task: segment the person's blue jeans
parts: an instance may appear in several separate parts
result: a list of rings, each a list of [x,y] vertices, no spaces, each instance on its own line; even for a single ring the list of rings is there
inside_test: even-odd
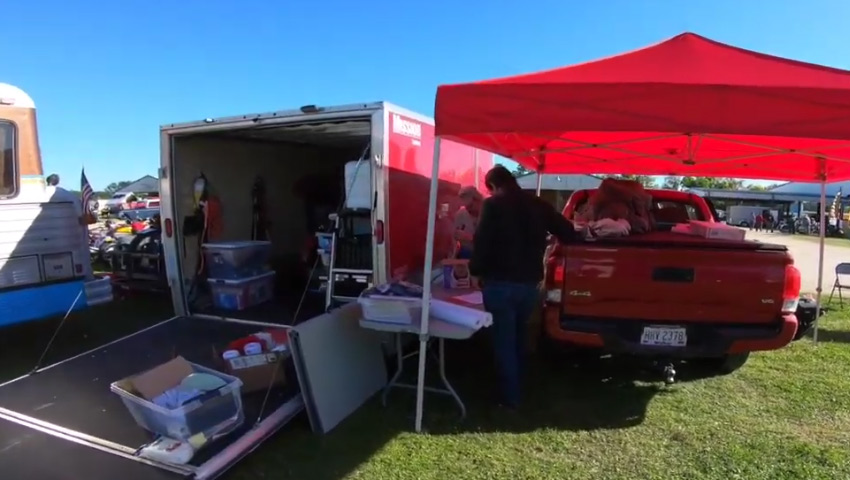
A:
[[[538,285],[507,282],[489,282],[485,279],[482,290],[485,309],[493,315],[492,335],[496,366],[502,400],[507,406],[517,407],[521,400],[521,384],[524,371],[527,322],[534,310],[538,297]]]

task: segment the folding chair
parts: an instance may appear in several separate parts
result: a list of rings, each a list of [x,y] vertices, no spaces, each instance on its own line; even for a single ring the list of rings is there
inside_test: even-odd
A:
[[[835,268],[835,278],[832,290],[830,294],[829,301],[830,303],[837,288],[838,292],[840,305],[843,306],[843,300],[841,292],[844,288],[850,289],[850,284],[842,284],[841,282],[842,276],[846,276],[850,275],[850,263],[839,263]]]

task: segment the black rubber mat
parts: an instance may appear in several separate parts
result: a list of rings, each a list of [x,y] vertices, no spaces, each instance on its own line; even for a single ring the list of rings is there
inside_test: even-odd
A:
[[[178,480],[186,477],[155,468],[142,463],[107,453],[4,420],[0,418],[0,478],[5,480]]]
[[[104,347],[92,353],[75,358],[0,388],[0,406],[36,419],[133,448],[141,446],[151,441],[154,437],[136,424],[119,397],[110,391],[110,383],[147,370],[180,355],[191,362],[212,368],[217,366],[213,348],[220,350],[230,341],[259,330],[257,326],[213,320],[177,318]],[[246,421],[242,428],[207,446],[195,456],[191,464],[200,465],[250,429],[259,418],[265,395],[265,391],[242,396]],[[263,418],[299,393],[294,368],[290,361],[287,367],[287,386],[273,388],[262,412]]]

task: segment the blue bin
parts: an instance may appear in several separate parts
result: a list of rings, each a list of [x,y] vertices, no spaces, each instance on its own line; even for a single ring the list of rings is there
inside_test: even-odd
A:
[[[235,242],[220,242],[203,244],[204,257],[209,278],[232,280],[236,280],[258,276],[269,271],[268,265],[271,253],[271,242],[265,241],[237,241]]]

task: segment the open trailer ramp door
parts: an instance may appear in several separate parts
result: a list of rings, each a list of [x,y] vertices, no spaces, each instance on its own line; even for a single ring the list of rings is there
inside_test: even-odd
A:
[[[25,480],[29,479],[50,480],[63,480],[69,478],[84,480],[177,480],[191,478],[185,474],[164,470],[155,466],[91,447],[32,425],[22,424],[0,414],[0,471],[4,480]]]
[[[0,412],[7,428],[14,434],[21,428],[32,430],[32,436],[48,435],[60,442],[67,442],[130,462],[135,462],[199,480],[216,478],[253,450],[303,410],[304,406],[298,384],[295,380],[267,389],[241,395],[245,421],[239,428],[220,438],[212,440],[185,465],[177,466],[139,458],[136,454],[139,448],[151,442],[154,437],[138,425],[119,397],[109,389],[113,382],[147,371],[172,359],[178,355],[193,363],[215,370],[218,366],[213,347],[256,332],[262,324],[177,317],[0,386]],[[76,473],[83,467],[66,470],[77,480],[90,478]],[[286,375],[295,375],[294,365],[285,365]],[[25,478],[69,478],[33,475]],[[2,478],[11,478],[4,468]],[[6,435],[0,435],[0,443],[6,441]],[[0,456],[0,460],[11,462],[9,458]],[[26,466],[12,465],[20,470]]]
[[[67,476],[51,476],[46,465],[30,464],[31,459],[46,452],[59,456],[55,463],[67,466],[62,472],[80,480],[111,480],[120,476],[86,476],[87,469],[101,457],[104,470],[124,468],[121,478],[162,480],[174,478],[213,479],[227,471],[306,408],[314,432],[327,433],[367,401],[386,384],[387,374],[382,347],[382,336],[359,327],[361,312],[359,304],[350,304],[291,327],[253,322],[176,317],[0,386],[0,478],[13,480],[31,478],[64,480]],[[109,389],[112,382],[146,371],[179,356],[207,368],[217,368],[217,358],[212,347],[257,332],[260,326],[288,331],[291,362],[284,367],[286,382],[241,395],[245,421],[238,429],[206,445],[185,465],[172,465],[137,457],[138,449],[155,438],[138,425],[119,397]],[[8,476],[5,472],[25,472],[23,477]],[[22,455],[4,455],[18,447]]]

